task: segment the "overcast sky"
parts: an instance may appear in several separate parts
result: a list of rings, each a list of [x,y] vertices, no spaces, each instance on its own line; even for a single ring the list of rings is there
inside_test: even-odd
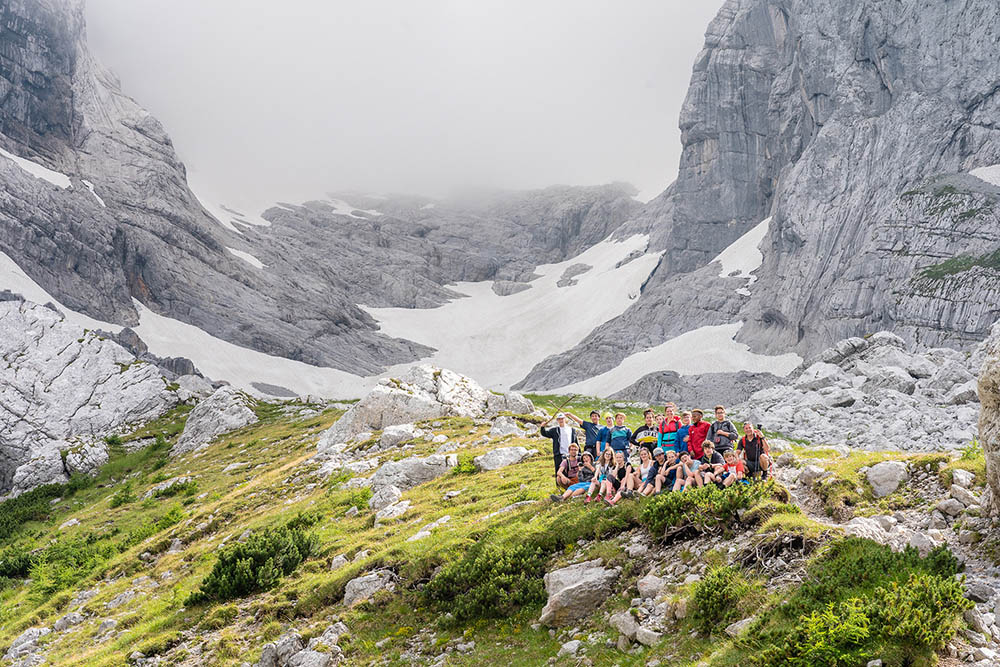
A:
[[[89,0],[88,19],[91,48],[122,80],[123,88],[164,123],[200,194],[237,207],[307,199],[335,189],[439,195],[467,186],[518,188],[629,181],[638,187],[644,200],[656,195],[675,178],[679,151],[678,114],[706,27],[723,1],[649,0],[610,1],[580,0],[401,0],[395,1],[275,0]]]

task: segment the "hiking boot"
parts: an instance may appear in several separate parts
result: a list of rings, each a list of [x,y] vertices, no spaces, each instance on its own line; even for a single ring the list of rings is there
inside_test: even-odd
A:
[[[550,494],[550,499],[555,502],[558,502],[562,500],[562,496],[557,494]]]

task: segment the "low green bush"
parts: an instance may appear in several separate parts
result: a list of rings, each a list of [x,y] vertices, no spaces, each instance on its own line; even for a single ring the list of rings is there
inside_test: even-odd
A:
[[[641,520],[653,534],[663,534],[667,529],[690,527],[701,532],[705,532],[731,524],[737,519],[739,510],[746,510],[775,495],[775,484],[769,481],[764,483],[738,484],[728,488],[721,488],[711,485],[684,492],[665,492],[651,498],[643,504]]]
[[[14,498],[11,498],[0,503],[0,540],[5,540],[15,533],[24,524],[30,521],[43,521],[48,519],[52,511],[51,501],[67,494],[66,485],[58,484],[50,484],[37,487]]]
[[[183,482],[179,482],[158,490],[153,495],[158,498],[172,497],[183,494],[188,496],[192,496],[196,494],[198,490],[198,482],[194,479]]]
[[[224,601],[273,588],[282,578],[296,569],[301,562],[314,553],[318,543],[315,536],[307,534],[301,527],[284,525],[276,528],[264,528],[253,531],[245,542],[228,545],[222,549],[213,568],[198,590],[190,595],[186,604],[200,604],[216,601]]]
[[[693,607],[692,618],[702,632],[710,633],[714,630],[720,630],[733,621],[741,614],[741,603],[753,594],[759,593],[762,589],[759,583],[749,581],[743,571],[735,567],[727,566],[710,569],[702,580],[695,585],[692,596]]]
[[[22,578],[28,576],[29,572],[34,560],[30,551],[22,546],[15,545],[6,547],[0,552],[0,577],[7,578]]]
[[[135,494],[131,480],[130,480],[117,489],[109,502],[110,508],[116,508],[129,503],[133,502],[137,499],[137,495]]]
[[[847,538],[834,542],[809,564],[806,578],[782,604],[763,610],[753,629],[737,640],[737,648],[750,665],[772,665],[849,667],[880,657],[889,665],[931,665],[934,654],[954,635],[962,614],[972,604],[963,597],[964,582],[956,576],[960,569],[960,563],[946,547],[939,547],[923,558],[912,547],[896,553],[888,547],[860,538]]]
[[[477,472],[477,469],[473,461],[474,457],[470,454],[460,454],[458,457],[458,463],[452,470],[454,474],[473,474]]]

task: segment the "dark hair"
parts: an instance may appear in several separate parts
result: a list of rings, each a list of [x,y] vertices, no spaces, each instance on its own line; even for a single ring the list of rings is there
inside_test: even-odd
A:
[[[720,404],[715,406],[714,410],[719,411],[717,410],[721,410],[725,411],[725,407],[722,405]]]
[[[600,417],[600,413],[598,412],[599,411],[593,410],[590,412],[590,416],[596,415],[599,417]]]
[[[647,408],[644,412],[643,414],[644,416],[655,413],[654,412],[654,410],[650,408]]]

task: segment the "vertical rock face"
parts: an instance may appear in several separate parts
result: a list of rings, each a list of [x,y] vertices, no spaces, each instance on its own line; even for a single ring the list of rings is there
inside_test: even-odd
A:
[[[176,395],[168,390],[166,381],[153,365],[140,362],[116,343],[64,323],[60,315],[51,309],[26,302],[9,301],[0,303],[0,494],[25,491],[41,484],[66,480],[67,466],[86,471],[106,461],[107,455],[100,438],[126,425],[147,421],[160,415],[176,402]]]
[[[593,333],[575,349],[538,365],[522,386],[553,387],[615,367],[624,357],[721,318],[745,323],[737,338],[759,352],[797,352],[806,358],[843,338],[889,329],[920,346],[968,347],[984,338],[1000,311],[1000,187],[968,172],[1000,163],[1000,63],[993,49],[1000,20],[1000,5],[990,0],[971,0],[963,4],[868,0],[823,3],[806,0],[729,0],[709,27],[681,116],[683,152],[677,181],[622,231],[650,230],[652,247],[666,252],[636,303],[622,315]],[[719,264],[709,264],[728,244],[768,217],[768,230],[759,246],[764,257],[749,295],[734,295],[743,282],[718,277]]]
[[[995,513],[1000,512],[1000,322],[994,325],[990,337],[984,346],[985,358],[978,384],[981,407],[979,429],[981,443],[985,453],[989,495],[991,496],[990,509]]]

